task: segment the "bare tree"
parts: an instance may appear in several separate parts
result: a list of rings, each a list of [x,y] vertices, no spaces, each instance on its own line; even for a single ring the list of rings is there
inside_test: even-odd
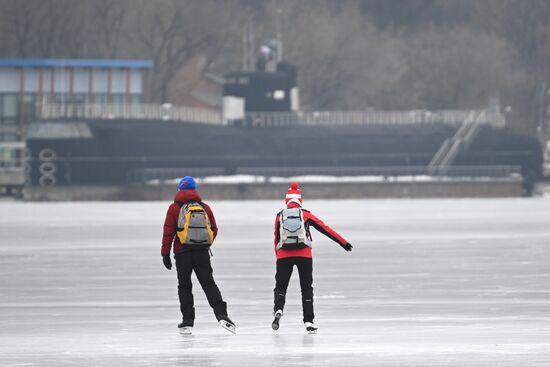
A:
[[[90,18],[93,20],[90,25],[90,37],[94,42],[93,50],[99,50],[100,56],[108,58],[117,58],[121,51],[120,43],[126,20],[130,12],[130,3],[126,0],[93,0],[90,4]]]
[[[536,69],[545,68],[543,64],[548,63],[543,58],[545,46],[547,45],[550,38],[550,2],[543,0],[487,0],[477,4],[477,13],[486,30],[498,34],[516,47],[520,56],[527,67]]]
[[[5,0],[0,2],[0,7],[3,11],[0,14],[1,20],[3,27],[3,34],[8,34],[12,36],[12,44],[15,48],[14,53],[16,57],[26,57],[31,56],[34,44],[33,28],[36,21],[36,15],[33,9],[35,2],[29,1]]]
[[[521,70],[517,61],[518,57],[505,41],[497,37],[486,34],[478,34],[466,28],[457,28],[450,30],[443,30],[439,28],[433,28],[409,37],[406,51],[402,54],[409,68],[397,87],[406,93],[396,93],[396,97],[400,98],[403,106],[423,108],[477,108],[485,106],[489,98],[496,96],[525,82],[526,76]]]
[[[79,7],[75,2],[68,0],[4,0],[1,4],[3,12],[0,20],[9,37],[8,41],[14,46],[15,50],[14,54],[19,57],[78,57],[82,42],[83,29],[79,24],[80,15],[78,11]]]
[[[174,0],[161,0],[153,3],[146,1],[141,3],[136,19],[135,39],[143,53],[149,56],[154,62],[154,77],[151,85],[152,99],[161,102],[170,101],[169,94],[172,81],[177,71],[194,57],[200,55],[206,58],[205,69],[220,51],[223,41],[224,24],[220,24],[220,19],[215,16],[219,14],[220,5],[213,0],[182,2]]]
[[[44,57],[77,57],[80,53],[82,28],[78,26],[78,6],[73,1],[67,0],[42,0],[35,4],[38,18],[33,26],[33,30],[36,38],[35,45],[38,55]]]
[[[359,10],[357,4],[351,3],[346,7],[336,6],[333,2],[313,1],[288,2],[274,2],[270,11],[272,22],[277,23],[277,8],[282,9],[282,33],[286,58],[298,65],[302,101],[304,106],[313,109],[362,109],[369,106],[384,107],[384,91],[389,89],[398,78],[400,67],[396,54],[398,50],[396,42],[380,33]],[[272,32],[276,32],[276,26],[271,26]]]
[[[521,68],[527,72],[527,80],[524,85],[518,85],[517,89],[523,91],[522,95],[517,97],[513,104],[513,111],[517,112],[516,119],[521,129],[534,132],[539,119],[539,111],[542,107],[539,103],[543,85],[550,82],[550,66],[547,61],[550,56],[550,2],[543,0],[486,0],[476,5],[477,22],[481,30],[497,35],[505,40],[516,49],[522,63]]]

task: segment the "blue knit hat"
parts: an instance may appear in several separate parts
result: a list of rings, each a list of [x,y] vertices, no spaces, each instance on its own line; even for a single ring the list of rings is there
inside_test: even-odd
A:
[[[181,190],[183,190],[196,189],[197,185],[197,184],[193,177],[189,176],[185,176],[185,177],[181,179],[178,185],[178,189]]]

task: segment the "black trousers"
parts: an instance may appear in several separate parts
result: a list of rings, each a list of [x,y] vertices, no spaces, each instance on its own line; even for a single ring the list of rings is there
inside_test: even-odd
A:
[[[278,310],[283,310],[285,303],[287,289],[292,273],[295,264],[298,269],[302,297],[303,319],[304,322],[313,322],[314,317],[313,304],[313,289],[312,284],[313,280],[312,273],[312,259],[303,257],[290,257],[288,258],[278,259],[276,265],[276,285],[274,291],[274,312]]]
[[[183,318],[183,322],[189,326],[193,326],[195,317],[194,300],[192,292],[192,287],[191,274],[193,270],[197,278],[217,319],[220,320],[220,316],[227,316],[227,305],[223,300],[220,291],[213,278],[213,271],[210,260],[210,255],[208,249],[203,249],[199,250],[187,251],[175,255],[178,280],[178,293],[180,304],[180,308]]]

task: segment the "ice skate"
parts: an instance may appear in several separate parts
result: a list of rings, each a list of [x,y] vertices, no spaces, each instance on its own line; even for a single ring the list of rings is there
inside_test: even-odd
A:
[[[178,325],[178,329],[181,335],[190,335],[192,334],[193,324],[185,320],[179,324]]]
[[[187,327],[183,327],[179,328],[179,331],[181,335],[191,335],[193,327],[185,326]]]
[[[279,321],[283,314],[283,311],[281,310],[277,310],[274,314],[274,319],[272,323],[272,327],[273,331],[275,331],[279,329]]]
[[[222,327],[230,332],[234,334],[236,334],[236,326],[231,320],[228,316],[222,316],[219,318],[219,322]]]
[[[304,324],[309,335],[310,334],[316,334],[318,329],[317,326],[315,326],[313,322],[305,322]]]

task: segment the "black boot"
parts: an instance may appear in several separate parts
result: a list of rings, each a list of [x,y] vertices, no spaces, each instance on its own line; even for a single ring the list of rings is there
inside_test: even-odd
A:
[[[283,314],[283,311],[279,309],[274,314],[274,320],[272,323],[272,327],[273,331],[275,331],[279,329],[279,321]]]
[[[187,327],[192,327],[194,326],[194,322],[193,320],[189,320],[183,319],[181,323],[178,324],[178,328]]]
[[[183,319],[181,323],[178,324],[178,328],[181,334],[184,335],[190,335],[192,334],[193,324],[193,320],[187,320]]]

